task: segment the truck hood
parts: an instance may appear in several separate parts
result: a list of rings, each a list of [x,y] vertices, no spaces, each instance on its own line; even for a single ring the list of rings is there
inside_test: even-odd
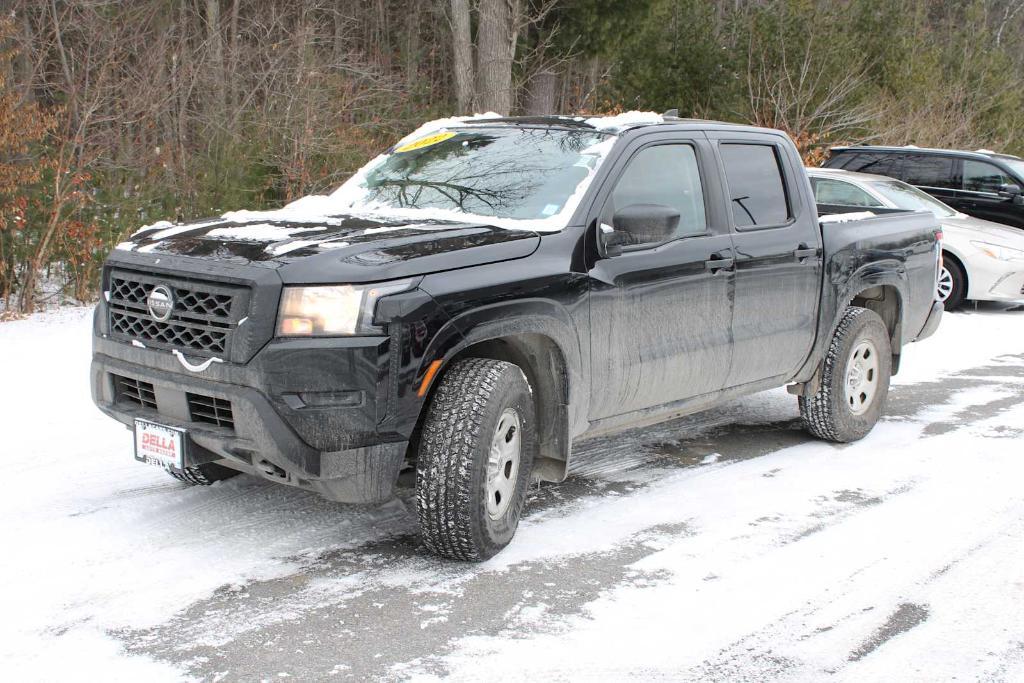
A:
[[[223,218],[176,225],[164,222],[138,231],[126,242],[117,246],[118,251],[197,258],[216,263],[260,266],[277,269],[285,283],[355,283],[388,280],[522,258],[531,255],[539,245],[540,235],[528,230],[503,228],[471,222],[437,221],[416,221],[348,215],[339,215],[299,221],[258,219],[242,220]]]

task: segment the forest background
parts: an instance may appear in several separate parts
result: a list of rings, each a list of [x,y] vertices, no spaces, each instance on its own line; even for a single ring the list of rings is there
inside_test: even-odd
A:
[[[682,115],[783,128],[794,138],[809,164],[820,163],[832,144],[864,142],[1024,152],[1024,0],[856,0],[0,0],[0,315],[11,317],[51,304],[93,299],[101,261],[112,246],[141,225],[162,219],[187,220],[241,208],[275,208],[302,195],[332,190],[365,161],[429,118],[486,111],[504,114],[597,113],[678,108]]]

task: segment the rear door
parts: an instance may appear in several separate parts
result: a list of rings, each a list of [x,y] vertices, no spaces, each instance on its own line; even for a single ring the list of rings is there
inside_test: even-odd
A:
[[[928,153],[912,153],[907,155],[904,161],[900,179],[907,183],[915,186],[942,201],[955,207],[961,200],[959,189],[959,178],[957,172],[957,160],[953,157],[940,154]]]
[[[770,378],[791,377],[805,361],[814,341],[822,274],[821,237],[814,208],[807,205],[806,181],[799,161],[781,137],[767,134],[730,132],[708,134],[716,141],[730,206],[736,269],[736,292],[733,315],[733,360],[725,387],[738,386]]]
[[[646,135],[637,139],[616,162],[590,226],[600,248],[589,268],[590,283],[592,372],[591,419],[611,417],[719,390],[725,381],[731,358],[730,332],[733,288],[732,243],[721,209],[724,203],[717,180],[717,167],[712,150],[703,132]],[[617,209],[647,203],[675,208],[681,216],[676,233],[664,242],[632,245],[615,254],[601,245],[600,225],[612,225]]]

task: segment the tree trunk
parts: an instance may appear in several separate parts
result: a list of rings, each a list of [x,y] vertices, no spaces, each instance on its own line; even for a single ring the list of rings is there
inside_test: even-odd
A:
[[[492,111],[502,115],[510,115],[513,105],[512,70],[518,33],[520,0],[480,0],[478,11],[477,60],[477,105],[482,112]]]
[[[450,0],[454,63],[453,68],[454,74],[457,114],[471,114],[474,106],[473,96],[474,70],[472,49],[471,22],[469,0]]]
[[[223,44],[220,28],[220,7],[219,0],[206,0],[205,7],[205,15],[208,51],[208,57],[213,77],[210,99],[211,103],[217,114],[223,113],[225,102],[225,88]]]
[[[530,80],[527,104],[524,111],[528,115],[545,115],[558,113],[557,108],[558,86],[559,80],[558,75],[553,69],[545,68],[534,74]]]
[[[18,57],[19,73],[18,80],[23,92],[23,98],[27,101],[34,100],[34,67],[33,61],[35,57],[33,48],[36,44],[28,13],[23,11],[21,15],[23,38],[23,46]]]
[[[240,103],[238,84],[239,76],[239,45],[238,26],[241,0],[232,0],[229,29],[229,66],[227,72],[227,77],[230,81],[230,97],[229,101],[232,108],[236,110]]]
[[[422,5],[421,0],[410,0],[406,15],[404,67],[406,83],[406,87],[410,92],[414,92],[420,82],[419,77],[419,64],[421,57],[421,37]]]

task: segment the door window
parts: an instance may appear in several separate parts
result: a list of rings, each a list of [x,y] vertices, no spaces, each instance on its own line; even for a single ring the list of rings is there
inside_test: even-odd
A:
[[[734,221],[738,227],[763,227],[780,225],[787,222],[791,215],[789,209],[782,171],[775,147],[771,145],[726,143],[721,145],[721,154],[728,183]]]
[[[899,177],[901,169],[903,155],[899,154],[871,153],[858,153],[849,162],[842,166],[845,170],[883,175],[891,177]]]
[[[1013,183],[999,168],[989,163],[972,160],[963,160],[963,190],[993,193],[998,193],[1003,185]]]
[[[902,179],[911,185],[940,188],[954,188],[953,158],[930,154],[912,154],[907,156],[903,168]]]
[[[882,203],[863,190],[847,182],[826,178],[811,177],[811,181],[816,203],[828,205],[878,208],[883,207]]]
[[[602,215],[602,221],[611,225],[615,211],[629,206],[642,204],[667,206],[678,211],[680,219],[673,239],[707,233],[707,223],[702,185],[695,152],[693,146],[682,144],[667,144],[647,147],[639,151],[629,162],[625,170],[618,180]]]

